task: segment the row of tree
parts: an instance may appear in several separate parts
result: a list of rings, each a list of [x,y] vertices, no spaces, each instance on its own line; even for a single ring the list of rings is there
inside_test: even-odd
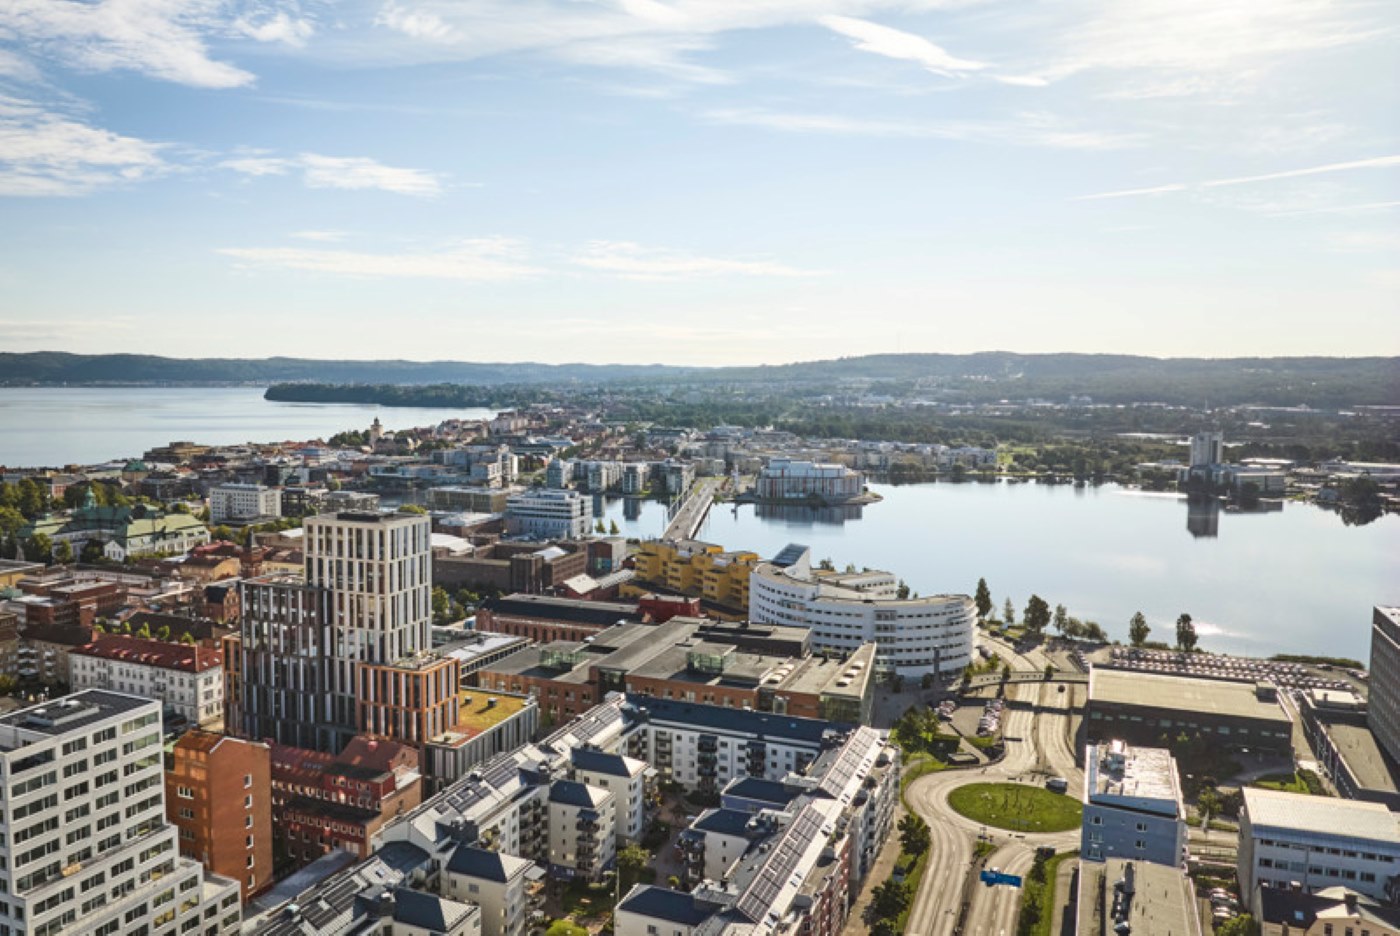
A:
[[[1069,614],[1064,604],[1058,604],[1052,613],[1047,602],[1038,595],[1032,594],[1022,614],[1022,623],[1029,634],[1039,637],[1051,624],[1060,636],[1103,642],[1107,642],[1107,634],[1097,622],[1081,621]],[[1190,653],[1197,648],[1198,636],[1191,614],[1181,613],[1176,622],[1176,648]],[[1131,618],[1129,624],[1129,636],[1132,647],[1142,647],[1147,644],[1151,629],[1143,613],[1139,610]],[[993,610],[992,596],[985,578],[980,578],[975,592],[974,601],[980,619],[989,619]],[[1008,596],[1002,610],[1003,622],[1009,626],[1015,623],[1015,609],[1012,601]]]

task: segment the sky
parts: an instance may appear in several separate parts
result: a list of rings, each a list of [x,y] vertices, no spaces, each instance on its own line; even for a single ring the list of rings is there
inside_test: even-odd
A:
[[[0,0],[0,349],[217,356],[750,364],[887,352],[1072,351],[1204,356],[1400,354],[1400,8],[1391,0],[1054,0],[912,0]]]

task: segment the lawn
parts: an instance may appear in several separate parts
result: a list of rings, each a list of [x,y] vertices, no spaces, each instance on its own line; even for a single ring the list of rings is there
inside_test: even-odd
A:
[[[1013,783],[976,783],[954,789],[949,796],[949,805],[962,816],[983,824],[1007,830],[1037,833],[1051,833],[1080,828],[1083,805],[1070,797],[1037,787]]]
[[[904,803],[906,809],[909,809],[908,803],[902,799],[909,786],[913,781],[926,774],[946,769],[946,764],[931,755],[919,753],[912,756],[904,762],[901,779],[901,799]]]
[[[1261,788],[1279,791],[1316,795],[1326,795],[1326,791],[1318,777],[1310,772],[1301,770],[1293,774],[1282,774],[1266,776],[1259,779],[1251,785]]]
[[[1043,863],[1041,880],[1036,882],[1034,873],[1028,877],[1023,890],[1021,909],[1022,916],[1018,923],[1018,932],[1035,936],[1051,936],[1057,929],[1055,914],[1055,883],[1059,867],[1064,861],[1077,859],[1078,851],[1071,851],[1053,856]],[[1028,911],[1031,906],[1037,908]]]

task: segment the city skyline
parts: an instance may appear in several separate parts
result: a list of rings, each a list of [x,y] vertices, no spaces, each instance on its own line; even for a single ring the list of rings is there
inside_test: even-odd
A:
[[[0,299],[9,350],[130,351],[174,356],[516,361],[653,361],[686,365],[776,363],[891,351],[1084,351],[1196,357],[1397,354],[1400,277],[1400,97],[1393,76],[1398,34],[1383,5],[1280,2],[1071,4],[1042,9],[1003,3],[669,3],[629,0],[620,4],[132,0],[84,4],[23,0],[0,11]]]

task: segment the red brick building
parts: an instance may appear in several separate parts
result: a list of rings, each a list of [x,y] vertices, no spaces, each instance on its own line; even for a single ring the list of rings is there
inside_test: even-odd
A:
[[[402,743],[356,736],[338,756],[279,744],[271,744],[273,811],[278,833],[279,860],[290,860],[298,868],[338,848],[365,859],[372,851],[370,839],[385,823],[417,806],[422,801],[418,750]]]
[[[166,758],[165,782],[167,817],[179,830],[180,853],[203,863],[208,871],[239,881],[244,902],[273,883],[271,756],[267,745],[194,729],[182,735]]]

